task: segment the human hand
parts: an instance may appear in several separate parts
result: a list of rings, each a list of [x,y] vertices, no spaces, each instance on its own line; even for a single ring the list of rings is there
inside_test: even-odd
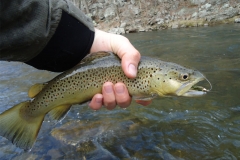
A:
[[[95,36],[93,44],[91,48],[90,53],[96,52],[99,51],[111,51],[119,56],[122,60],[121,62],[122,68],[126,76],[130,78],[135,78],[137,75],[137,68],[140,58],[140,54],[132,45],[126,37],[119,35],[107,33],[103,31],[96,29],[95,30]],[[105,82],[102,89],[102,94],[96,94],[92,99],[92,100],[89,105],[92,109],[96,110],[100,109],[103,104],[107,109],[113,109],[118,105],[123,108],[125,108],[129,106],[131,102],[131,98],[125,85],[126,84],[120,83],[116,83],[115,85],[110,82]],[[145,101],[137,100],[136,102],[145,106],[151,103],[151,101]]]

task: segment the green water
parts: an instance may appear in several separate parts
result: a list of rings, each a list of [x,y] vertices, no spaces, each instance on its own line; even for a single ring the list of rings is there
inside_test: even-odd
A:
[[[131,106],[124,110],[119,108],[112,111],[104,109],[97,111],[93,111],[86,106],[77,105],[73,107],[66,117],[61,123],[55,124],[47,118],[44,123],[37,140],[31,152],[24,152],[12,145],[9,141],[4,138],[0,137],[0,159],[37,159],[41,160],[62,159],[85,159],[89,160],[102,159],[162,159],[167,160],[184,159],[188,160],[197,159],[201,159],[235,160],[240,159],[240,24],[231,24],[212,27],[194,28],[190,28],[143,33],[131,34],[126,35],[140,52],[144,55],[150,56],[192,67],[202,72],[209,80],[212,84],[213,90],[205,96],[196,98],[174,97],[158,98],[154,100],[152,104],[146,107],[141,106],[133,102]],[[0,113],[14,105],[22,101],[27,100],[27,91],[30,86],[38,82],[45,82],[57,74],[42,71],[38,71],[26,65],[19,63],[0,62]]]

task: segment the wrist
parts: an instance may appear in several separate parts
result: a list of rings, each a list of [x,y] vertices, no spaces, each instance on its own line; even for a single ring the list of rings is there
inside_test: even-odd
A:
[[[90,53],[101,51],[112,51],[111,45],[110,40],[111,42],[111,34],[97,29],[96,27],[95,29],[95,33],[94,40],[92,46],[90,50]]]

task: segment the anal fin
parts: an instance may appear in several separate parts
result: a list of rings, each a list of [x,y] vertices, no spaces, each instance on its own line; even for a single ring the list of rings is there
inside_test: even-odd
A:
[[[71,105],[62,105],[57,107],[56,107],[49,112],[50,117],[55,120],[59,121],[59,120],[63,119],[66,114],[70,109]]]

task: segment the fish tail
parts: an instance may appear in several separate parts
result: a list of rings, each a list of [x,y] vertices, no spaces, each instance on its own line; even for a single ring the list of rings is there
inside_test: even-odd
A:
[[[35,141],[43,121],[45,115],[33,117],[26,114],[25,110],[30,104],[29,100],[28,102],[23,102],[19,104],[14,106],[11,108],[0,114],[0,136],[6,137],[8,139],[14,144],[18,147],[28,151],[31,149]]]

